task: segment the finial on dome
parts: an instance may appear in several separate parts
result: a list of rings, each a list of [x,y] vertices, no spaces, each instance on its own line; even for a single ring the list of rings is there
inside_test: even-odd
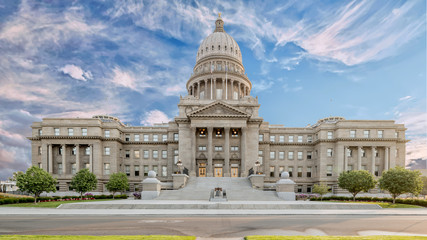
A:
[[[215,31],[213,32],[225,32],[223,27],[224,25],[224,23],[221,17],[221,13],[219,11],[218,16],[218,17],[215,23],[216,25]]]
[[[221,18],[221,12],[219,12],[218,15],[219,18]]]

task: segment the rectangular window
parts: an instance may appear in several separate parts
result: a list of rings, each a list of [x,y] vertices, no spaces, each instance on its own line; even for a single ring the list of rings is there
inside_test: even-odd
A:
[[[297,169],[298,173],[297,171],[297,177],[302,177],[302,173],[303,175],[302,171],[302,167],[300,165]]]
[[[361,168],[363,170],[367,170],[367,165],[362,165]]]
[[[41,155],[42,153],[42,147],[40,145],[38,148],[38,155]]]
[[[149,151],[148,150],[144,150],[143,153],[143,155],[144,159],[148,159],[149,157]]]
[[[356,136],[356,130],[350,130],[350,138],[355,138]]]
[[[140,169],[139,165],[135,165],[134,168],[134,174],[135,176],[139,176],[140,174]]]
[[[105,138],[110,137],[110,131],[109,130],[105,130],[104,133],[104,137],[107,137]]]
[[[275,151],[271,151],[270,154],[270,159],[275,159]]]
[[[303,141],[303,136],[299,135],[297,139],[297,142],[302,143]]]
[[[259,142],[265,141],[264,140],[264,135],[263,134],[259,134]]]
[[[130,141],[130,134],[125,134],[125,140],[126,142]]]
[[[309,185],[307,187],[307,193],[311,193],[312,191],[312,187],[313,186]]]
[[[126,176],[130,176],[130,165],[125,165],[125,170]]]
[[[73,147],[71,153],[71,155],[76,155],[76,147]]]
[[[108,163],[104,163],[104,175],[109,175],[110,173],[110,164]]]
[[[383,138],[383,130],[378,130],[377,134],[378,136],[378,138]]]
[[[63,148],[61,147],[59,147],[58,150],[58,154],[61,155],[62,155]]]
[[[68,128],[68,136],[73,136],[74,133],[73,128]]]
[[[279,173],[281,176],[281,174],[284,170],[284,166],[280,166],[279,169]]]
[[[153,158],[157,159],[158,157],[158,150],[153,150]]]
[[[38,131],[38,135],[41,136],[42,136],[42,129],[39,129]]]
[[[312,159],[312,151],[307,151],[307,159],[310,160]]]
[[[214,150],[215,148],[215,151],[223,151],[223,150],[222,146],[215,146]]]
[[[333,132],[332,131],[328,131],[327,134],[327,139],[333,139]]]
[[[164,134],[162,136],[162,141],[165,142],[167,141],[167,136],[168,135]]]
[[[153,166],[153,170],[156,174],[157,176],[158,174],[158,166]]]
[[[360,150],[361,154],[362,157],[366,157],[366,153],[364,149],[363,148]]]
[[[281,151],[279,153],[279,159],[283,160],[285,157],[285,152]]]
[[[105,147],[104,150],[104,155],[110,155],[110,148],[109,147]]]
[[[307,137],[307,141],[308,143],[312,143],[313,137],[312,139],[312,135],[308,135]]]
[[[274,166],[270,166],[270,177],[275,177],[275,167]]]
[[[379,167],[377,164],[375,167],[375,176],[377,176],[378,178],[379,174]]]
[[[303,152],[302,151],[298,151],[297,154],[297,158],[298,160],[302,160],[303,158]]]
[[[302,193],[302,190],[303,186],[302,185],[298,185],[297,187],[297,191],[298,193]]]
[[[294,158],[294,152],[293,151],[289,151],[288,154],[288,160],[293,160]]]
[[[165,159],[167,158],[167,150],[162,150],[162,158]]]
[[[259,150],[258,155],[259,153],[258,160],[260,163],[261,164],[263,164],[263,151],[261,150]]]
[[[174,163],[175,165],[178,161],[179,157],[179,150],[175,149],[174,152]]]
[[[144,176],[148,176],[149,168],[149,166],[148,165],[144,165]]]
[[[395,138],[398,138],[399,137],[399,133],[397,132],[395,132]]]
[[[138,150],[134,150],[134,157],[136,158],[140,158],[140,151]]]
[[[332,148],[328,148],[327,151],[327,155],[328,157],[332,157],[333,155],[333,149]]]
[[[293,167],[288,167],[288,169],[289,177],[293,177]]]
[[[143,136],[144,140],[143,138],[144,142],[148,142],[149,140],[149,135],[148,134],[144,134]]]
[[[140,141],[140,135],[139,134],[135,134],[134,137],[134,141]]]
[[[156,134],[154,135],[153,136],[153,140],[154,142],[158,142],[158,135]]]
[[[270,136],[270,141],[273,142],[275,142],[275,136],[273,135]]]
[[[60,129],[58,128],[54,128],[54,134],[55,136],[59,136],[60,134]]]
[[[58,163],[58,174],[63,174],[63,168],[62,163]]]
[[[130,150],[125,150],[125,158],[130,158]]]
[[[232,152],[236,152],[239,151],[239,147],[237,146],[231,146],[231,150]]]
[[[72,174],[76,174],[76,163],[72,163],[71,166],[71,172]]]
[[[174,141],[179,141],[179,134],[178,133],[174,133]]]
[[[165,177],[167,176],[167,166],[162,166],[162,176]]]
[[[364,130],[364,138],[369,138],[370,134],[370,131],[368,130]]]
[[[279,142],[282,143],[286,140],[285,139],[283,135],[282,135],[280,136],[279,137]]]
[[[352,157],[352,149],[347,149],[347,157]]]
[[[199,151],[206,151],[207,150],[206,146],[202,145],[201,145],[198,147]]]
[[[307,171],[306,176],[309,178],[313,177],[312,176],[312,167],[310,166],[311,167],[307,167]]]
[[[327,172],[326,170],[326,176],[332,176],[333,165],[327,165],[327,170],[326,168]]]
[[[294,142],[294,136],[288,136],[288,142]]]
[[[375,152],[374,151],[375,156],[375,157],[379,157],[379,152],[375,147],[375,151],[374,149]]]
[[[87,128],[83,128],[81,129],[82,133],[82,136],[87,136]]]
[[[353,169],[353,165],[348,165],[347,167],[347,171],[352,171]]]

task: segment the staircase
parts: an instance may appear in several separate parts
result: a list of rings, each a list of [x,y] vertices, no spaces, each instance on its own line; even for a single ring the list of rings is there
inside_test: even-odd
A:
[[[160,196],[155,200],[202,200],[209,201],[211,190],[219,187],[226,191],[228,201],[281,201],[276,195],[276,191],[264,191],[253,189],[250,182],[247,178],[211,177],[191,177],[184,188],[177,190],[165,190],[161,191]]]

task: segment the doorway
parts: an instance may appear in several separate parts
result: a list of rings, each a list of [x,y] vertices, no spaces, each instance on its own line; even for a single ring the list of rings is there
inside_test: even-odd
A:
[[[215,167],[214,171],[215,175],[213,176],[218,177],[222,177],[222,169],[223,171],[222,167]]]
[[[199,177],[206,177],[206,167],[199,167]]]
[[[232,167],[231,170],[231,177],[238,177],[239,174],[238,167]]]

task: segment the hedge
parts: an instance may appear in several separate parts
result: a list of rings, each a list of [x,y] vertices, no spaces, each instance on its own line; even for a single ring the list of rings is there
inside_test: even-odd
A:
[[[427,207],[427,202],[426,200],[416,199],[398,199],[400,198],[396,199],[396,203],[397,203],[422,206],[423,207]],[[393,198],[388,198],[368,197],[358,197],[357,196],[356,201],[375,202],[393,202]],[[338,196],[331,196],[327,197],[323,197],[323,200],[329,201],[327,200],[346,201],[352,201],[353,199],[352,197]],[[310,199],[310,201],[319,201],[322,199],[319,197],[315,197]]]
[[[11,197],[7,197],[5,198],[0,198],[0,205],[9,204],[21,203],[25,203],[34,202],[34,198],[30,197],[20,198]],[[80,200],[80,197],[76,196],[64,196],[62,197],[56,196],[52,197],[40,197],[36,199],[40,202],[51,201],[59,201],[76,200]],[[86,196],[86,197],[83,198],[87,200],[100,199],[112,199],[114,195],[94,195],[96,196],[91,196],[90,198]],[[123,195],[115,195],[115,199],[127,199],[127,195],[125,194],[121,194]]]

